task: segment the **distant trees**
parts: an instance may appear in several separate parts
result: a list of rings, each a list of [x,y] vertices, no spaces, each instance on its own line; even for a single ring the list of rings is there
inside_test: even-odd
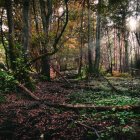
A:
[[[0,9],[2,9],[1,15],[1,42],[3,42],[6,54],[5,55],[7,59],[7,65],[13,72],[16,78],[25,83],[31,79],[28,79],[30,70],[38,71],[45,80],[50,80],[50,67],[51,59],[55,57],[56,61],[63,64],[62,57],[66,56],[66,60],[74,60],[74,61],[80,76],[85,68],[89,75],[99,75],[100,71],[109,69],[110,73],[114,70],[118,70],[121,72],[128,72],[130,66],[132,67],[139,57],[140,34],[138,28],[134,31],[130,31],[128,27],[127,22],[130,17],[134,16],[136,20],[139,20],[139,6],[135,5],[139,2],[136,0],[111,0],[107,1],[103,0],[93,1],[89,0],[79,1],[62,0],[58,1],[46,0],[23,0],[19,1],[15,0],[2,0],[0,3]],[[3,25],[8,26],[8,32],[2,30]],[[77,58],[69,58],[71,56]]]
[[[31,83],[29,76],[29,68],[32,64],[41,59],[40,63],[42,74],[47,77],[45,78],[50,81],[50,67],[49,56],[54,54],[58,51],[57,46],[64,32],[68,22],[68,7],[67,0],[61,1],[61,2],[65,7],[63,13],[60,18],[58,14],[57,17],[52,16],[53,12],[57,9],[53,9],[53,4],[56,4],[50,0],[45,1],[43,0],[34,1],[28,0],[17,1],[9,0],[3,0],[0,4],[0,8],[7,12],[2,12],[2,14],[6,13],[7,21],[7,23],[5,19],[1,19],[2,21],[1,30],[1,34],[4,39],[4,44],[6,40],[7,42],[8,40],[8,47],[4,48],[7,53],[8,57],[8,63],[9,67],[13,72],[16,78],[23,83]],[[31,50],[32,39],[34,34],[40,36],[39,43],[37,44],[39,56],[33,56],[37,58],[31,58],[31,54],[32,54]],[[4,22],[8,28],[8,34],[4,36],[2,27]],[[50,34],[52,34],[53,32],[54,34],[53,38],[50,38]],[[51,26],[55,27],[53,31],[51,31]],[[32,18],[33,15],[35,18],[35,24]],[[60,25],[60,21],[62,21],[65,22]],[[40,7],[37,6],[39,3]],[[41,9],[37,9],[36,7],[40,8]],[[17,12],[18,10],[18,16],[16,12]],[[21,8],[23,9],[19,9],[19,7]],[[33,7],[33,11],[32,13],[32,9]],[[52,39],[52,43],[50,43],[51,41]],[[53,19],[54,21],[51,20]]]

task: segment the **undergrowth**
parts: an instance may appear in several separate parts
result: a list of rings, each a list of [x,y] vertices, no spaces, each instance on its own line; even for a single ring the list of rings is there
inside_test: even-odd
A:
[[[139,139],[137,138],[139,130],[139,126],[138,125],[140,121],[139,118],[140,118],[140,114],[137,112],[125,110],[123,111],[117,111],[112,109],[112,111],[105,111],[99,112],[95,110],[89,109],[84,109],[79,111],[79,113],[81,117],[79,121],[84,122],[86,122],[86,126],[87,125],[94,128],[98,131],[100,138],[95,137],[96,135],[94,131],[88,131],[87,135],[87,139],[92,140],[92,139],[111,140],[118,140],[122,139],[127,140],[135,140]],[[81,90],[81,91],[73,93],[69,96],[69,103],[75,104],[79,103],[80,104],[93,104],[96,106],[119,106],[136,105],[140,105],[140,101],[138,97],[136,96],[131,96],[131,92],[130,90],[128,94],[127,91],[126,91],[121,94],[113,93],[111,91],[103,90],[97,92],[95,91],[86,91]],[[87,122],[89,121],[84,121],[88,118],[90,121],[89,125]]]
[[[140,104],[139,98],[137,97],[132,97],[128,95],[122,95],[112,94],[112,93],[108,91],[108,92],[101,91],[99,92],[87,91],[84,91],[80,92],[74,93],[69,96],[71,104],[72,103],[87,103],[94,104],[100,106],[108,105],[109,106],[117,106],[132,105],[136,105]]]
[[[15,92],[16,90],[16,82],[17,82],[12,74],[9,73],[5,71],[0,71],[0,93]]]

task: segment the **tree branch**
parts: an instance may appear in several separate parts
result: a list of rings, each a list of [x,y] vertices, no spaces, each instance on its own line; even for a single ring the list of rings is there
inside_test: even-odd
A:
[[[66,21],[61,31],[61,32],[57,38],[56,37],[53,45],[53,49],[55,49],[51,52],[48,52],[43,54],[32,60],[28,63],[27,64],[26,66],[28,66],[26,67],[30,66],[38,60],[48,55],[49,56],[50,56],[56,53],[58,50],[57,46],[59,41],[61,38],[65,30],[68,23],[68,17],[69,19],[68,10],[68,1],[67,0],[63,0],[65,1],[66,9]]]
[[[36,100],[41,100],[35,95],[33,94],[35,93],[33,93],[22,84],[21,83],[17,83],[18,88],[19,87],[27,93],[28,93],[29,96]]]

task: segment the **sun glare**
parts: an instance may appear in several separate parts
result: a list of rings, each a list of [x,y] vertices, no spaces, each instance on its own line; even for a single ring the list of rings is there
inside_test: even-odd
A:
[[[133,32],[137,30],[138,26],[138,21],[134,18],[132,17],[128,19],[127,24],[127,28],[131,31]]]
[[[62,15],[64,11],[63,7],[60,7],[58,10],[59,16],[61,16]]]

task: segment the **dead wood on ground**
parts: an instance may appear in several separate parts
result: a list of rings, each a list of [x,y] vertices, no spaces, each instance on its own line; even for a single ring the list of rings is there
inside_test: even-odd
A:
[[[101,74],[100,73],[101,77],[103,77],[104,80],[107,81],[108,85],[112,88],[111,89],[117,93],[121,93],[121,91],[119,90],[111,84],[111,82]]]
[[[31,97],[36,100],[40,100],[36,95],[35,96],[33,92],[32,92],[23,85],[24,84],[19,83],[17,84],[18,86],[19,87],[24,91]]]
[[[92,109],[98,111],[122,111],[127,110],[138,111],[140,110],[140,106],[138,105],[133,105],[117,106],[98,106],[91,104],[68,104],[66,103],[62,104],[56,103],[52,103],[48,101],[43,101],[39,100],[41,101],[37,101],[29,104],[17,106],[18,107],[24,108],[28,110],[28,109],[32,109],[38,107],[42,104],[46,105],[47,106],[57,108],[70,109],[75,111],[83,109]],[[14,107],[16,107],[15,105]]]
[[[66,83],[71,84],[59,71],[51,64],[50,63],[50,67],[52,67],[52,68],[59,76],[63,78]]]

